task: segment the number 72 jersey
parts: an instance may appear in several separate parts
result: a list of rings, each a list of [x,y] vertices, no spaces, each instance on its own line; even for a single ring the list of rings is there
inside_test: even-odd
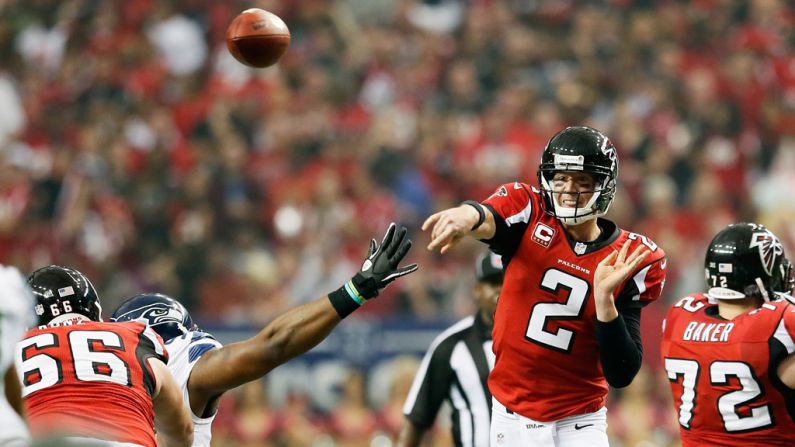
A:
[[[795,391],[786,387],[778,378],[777,367],[786,356],[795,352],[795,307],[785,301],[766,303],[760,308],[741,315],[731,320],[722,319],[717,312],[717,305],[710,303],[704,294],[696,294],[684,298],[674,305],[667,315],[663,329],[662,354],[677,411],[683,445],[687,447],[700,446],[792,446],[795,442]]]

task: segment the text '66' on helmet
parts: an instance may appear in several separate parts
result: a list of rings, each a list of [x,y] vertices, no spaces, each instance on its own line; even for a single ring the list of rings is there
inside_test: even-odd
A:
[[[606,214],[615,196],[618,172],[618,161],[615,147],[605,134],[593,128],[581,126],[565,128],[551,138],[544,150],[538,172],[539,185],[543,194],[543,207],[546,212],[556,217],[565,224],[576,225]],[[592,196],[585,206],[573,208],[563,206],[557,202],[553,194],[552,183],[555,173],[560,171],[585,172],[594,176],[595,186]]]
[[[140,321],[146,323],[166,341],[183,335],[190,331],[196,330],[197,328],[187,310],[183,305],[176,300],[166,295],[158,293],[143,293],[129,299],[116,309],[111,319],[118,322],[131,321]]]
[[[786,257],[782,245],[777,237],[762,225],[751,223],[741,223],[727,226],[714,237],[707,251],[705,262],[705,271],[708,288],[708,296],[713,299],[742,299],[748,297],[760,297],[767,301],[775,299],[775,293],[791,293],[795,280],[793,276],[792,265]]]
[[[34,271],[28,278],[28,284],[32,290],[36,300],[35,311],[39,325],[46,325],[56,320],[67,319],[75,313],[86,317],[93,321],[101,321],[101,308],[96,290],[86,276],[74,269],[55,265],[51,265]]]

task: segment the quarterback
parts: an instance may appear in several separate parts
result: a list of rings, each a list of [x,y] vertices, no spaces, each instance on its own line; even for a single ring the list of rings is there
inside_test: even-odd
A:
[[[607,446],[605,403],[609,385],[620,388],[630,384],[641,365],[640,313],[643,306],[659,298],[665,278],[665,253],[648,237],[619,228],[604,217],[616,193],[618,161],[615,147],[603,133],[590,127],[569,127],[555,134],[544,149],[538,173],[539,188],[520,182],[504,184],[483,202],[469,201],[429,216],[422,229],[431,231],[430,249],[444,253],[466,235],[487,243],[493,251],[502,256],[506,272],[494,319],[493,345],[496,361],[488,382],[493,398],[491,444],[505,446]]]

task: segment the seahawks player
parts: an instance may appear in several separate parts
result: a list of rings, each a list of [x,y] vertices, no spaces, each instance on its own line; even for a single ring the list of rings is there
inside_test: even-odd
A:
[[[16,343],[21,339],[27,328],[33,325],[35,321],[33,313],[33,296],[20,272],[14,267],[0,265],[0,445],[9,447],[27,445],[29,437],[28,430],[22,418],[24,414],[21,397],[20,381],[13,365],[13,355]]]
[[[199,331],[185,308],[174,299],[161,294],[147,294],[137,295],[121,305],[113,314],[113,321],[143,320],[165,340],[169,356],[168,367],[182,387],[185,401],[192,411],[194,424],[194,447],[210,447],[211,423],[215,416],[220,396],[226,391],[261,377],[274,368],[307,351],[325,339],[338,323],[397,278],[415,272],[417,264],[398,267],[412,245],[405,227],[398,228],[394,223],[389,226],[380,246],[373,239],[361,269],[353,278],[337,290],[325,296],[295,308],[278,317],[252,338],[223,347],[209,334]]]

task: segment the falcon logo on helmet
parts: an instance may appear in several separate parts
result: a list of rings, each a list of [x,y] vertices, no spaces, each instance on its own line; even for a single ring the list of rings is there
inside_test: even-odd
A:
[[[768,231],[753,233],[750,244],[750,248],[758,247],[759,254],[762,266],[768,275],[773,275],[773,270],[775,262],[784,252],[783,247],[779,240],[771,233]]]
[[[705,272],[709,288],[708,294],[711,299],[743,299],[749,297],[762,297],[765,301],[775,299],[779,294],[791,292],[795,278],[792,272],[792,266],[785,255],[783,246],[777,237],[763,225],[752,223],[740,223],[727,226],[714,237],[707,251],[705,259]]]

